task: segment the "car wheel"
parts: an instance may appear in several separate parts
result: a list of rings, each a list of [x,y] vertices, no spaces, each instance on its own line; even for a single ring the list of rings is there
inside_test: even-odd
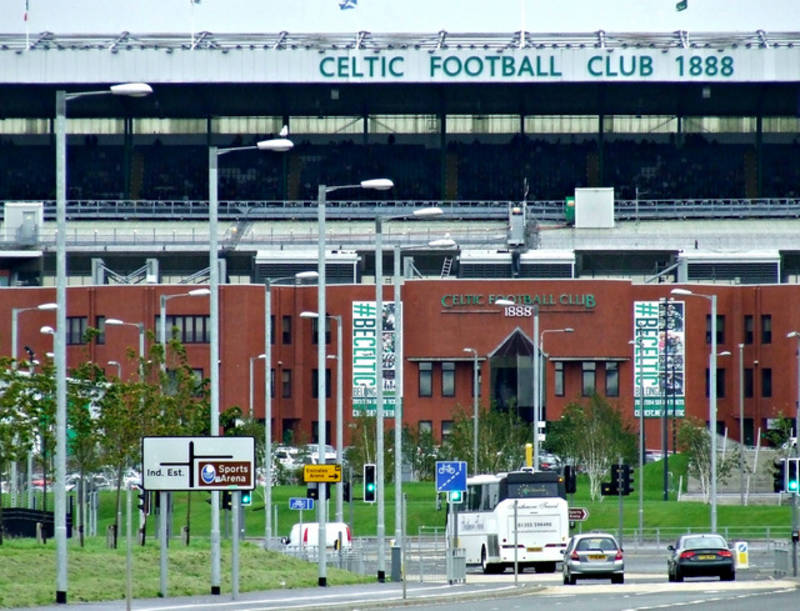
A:
[[[481,564],[482,570],[484,574],[489,574],[492,572],[490,566],[487,561],[487,557],[486,548],[482,546],[481,553]]]
[[[563,576],[563,584],[565,585],[569,585],[569,579],[566,573],[564,573]]]
[[[614,584],[620,584],[624,583],[624,575],[620,574],[621,575],[612,575],[611,579],[611,583]]]
[[[677,582],[683,582],[683,575],[680,573],[680,569],[676,568],[674,576],[674,581]]]
[[[735,571],[731,570],[731,571],[727,573],[720,576],[720,579],[724,581],[734,581],[735,579]]]
[[[566,583],[569,585],[575,585],[577,579],[574,575],[570,574],[566,577]]]

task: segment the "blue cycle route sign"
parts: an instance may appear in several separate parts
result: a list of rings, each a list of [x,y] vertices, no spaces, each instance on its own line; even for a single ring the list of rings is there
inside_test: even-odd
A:
[[[467,463],[464,461],[437,461],[435,470],[436,472],[436,492],[463,491],[467,491]]]
[[[298,497],[290,497],[289,502],[289,506],[290,510],[297,510],[301,511],[306,510],[312,510],[314,507],[314,498]]]

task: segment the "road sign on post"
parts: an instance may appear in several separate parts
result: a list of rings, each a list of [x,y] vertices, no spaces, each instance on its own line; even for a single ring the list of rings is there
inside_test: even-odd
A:
[[[142,442],[142,465],[143,489],[148,490],[166,491],[221,490],[252,490],[255,486],[255,439],[251,437],[143,437]]]
[[[568,516],[570,521],[575,522],[580,521],[584,521],[589,518],[589,513],[588,509],[581,507],[568,507]]]
[[[336,483],[341,481],[341,465],[337,464],[319,464],[315,465],[304,465],[304,482],[331,483]]]
[[[291,497],[289,500],[289,509],[292,510],[302,511],[305,510],[312,510],[314,507],[314,499],[310,498],[300,497]]]
[[[467,463],[464,461],[436,461],[436,492],[467,491]]]

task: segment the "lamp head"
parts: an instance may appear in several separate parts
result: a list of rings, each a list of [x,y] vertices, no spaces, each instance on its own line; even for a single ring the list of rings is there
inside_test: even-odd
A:
[[[437,206],[432,207],[428,207],[417,209],[412,212],[413,216],[423,218],[438,216],[440,216],[443,214],[443,210]]]
[[[568,327],[563,329],[563,332],[570,333],[574,332],[574,328]]]
[[[40,333],[44,334],[53,335],[55,334],[55,330],[53,327],[49,326],[42,326],[40,329]]]
[[[514,301],[506,299],[498,299],[494,301],[495,306],[496,305],[503,306],[512,306],[516,305]]]
[[[317,312],[309,311],[304,311],[300,313],[300,317],[303,318],[315,319],[319,318],[319,316]]]
[[[796,331],[792,331],[788,333],[787,333],[786,337],[789,338],[797,337],[800,338],[800,332]]]
[[[673,288],[670,292],[671,294],[676,295],[688,296],[693,294],[691,290],[680,288]]]
[[[210,295],[210,291],[211,292],[209,288],[199,288],[197,289],[189,290],[188,295],[193,297],[200,296],[206,296]]]
[[[393,188],[394,184],[392,180],[384,178],[374,179],[362,180],[360,183],[361,188],[365,189],[378,190],[387,190]]]
[[[52,303],[46,303],[38,305],[37,308],[39,310],[57,310],[58,308],[58,304],[56,303],[50,302]]]
[[[152,94],[152,90],[151,86],[145,83],[124,83],[122,84],[111,85],[110,90],[111,94],[119,96],[136,97],[144,97]]]
[[[125,322],[119,319],[113,318],[107,318],[104,324],[108,326],[117,326],[126,324]]]
[[[295,278],[302,280],[318,279],[319,273],[316,271],[302,271],[304,272],[299,272],[295,274]]]
[[[274,138],[276,139],[271,139],[259,141],[256,145],[258,149],[263,151],[284,152],[291,150],[294,145],[292,141],[286,138]]]

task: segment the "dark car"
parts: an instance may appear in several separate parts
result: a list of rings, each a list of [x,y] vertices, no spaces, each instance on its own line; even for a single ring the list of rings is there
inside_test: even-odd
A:
[[[612,583],[624,583],[624,567],[623,552],[613,535],[606,533],[587,533],[574,535],[570,540],[564,553],[564,558],[562,566],[564,584],[572,585],[576,583],[577,578],[610,578]]]
[[[734,556],[725,539],[717,534],[699,534],[686,534],[679,537],[675,545],[667,546],[670,553],[668,560],[668,580],[680,582],[686,577],[705,576],[719,576],[721,580],[730,581],[735,580],[735,573]]]

